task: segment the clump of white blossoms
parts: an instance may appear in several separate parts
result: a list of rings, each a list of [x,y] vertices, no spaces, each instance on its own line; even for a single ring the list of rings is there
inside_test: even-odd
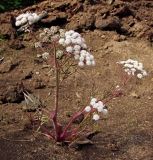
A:
[[[85,112],[89,112],[93,113],[93,120],[97,121],[98,119],[99,121],[100,117],[98,113],[103,113],[105,116],[108,112],[108,111],[105,106],[103,102],[102,101],[98,101],[96,98],[92,98],[89,106],[86,106],[84,110]]]
[[[34,13],[28,13],[30,12],[22,14],[17,17],[16,16],[16,20],[15,24],[17,27],[25,25],[27,22],[30,26],[31,25],[39,21],[40,20],[40,16],[38,14]]]
[[[135,60],[129,59],[125,61],[120,61],[116,63],[123,65],[124,71],[129,75],[134,75],[132,76],[136,75],[137,77],[137,78],[141,79],[146,76],[147,76],[147,74],[146,70],[144,70],[143,64]]]
[[[45,28],[40,32],[39,36],[39,40],[41,41],[35,42],[34,46],[36,47],[34,48],[38,48],[38,47],[42,48],[44,43],[51,43],[51,42],[59,40],[60,38],[64,36],[65,32],[63,29],[59,29],[59,27],[57,26],[53,26],[49,28]],[[57,57],[58,58],[62,57],[64,53],[63,52],[63,51],[59,49],[56,51]],[[40,56],[44,59],[48,59],[49,55],[49,53],[47,52],[45,52]]]
[[[90,53],[87,50],[87,46],[85,42],[85,39],[81,37],[81,35],[79,33],[72,30],[65,32],[64,36],[59,39],[59,44],[60,44],[64,47],[65,47],[67,53],[68,53],[72,55],[73,55],[76,60],[79,60],[78,65],[81,67],[83,67],[85,64],[89,66],[94,66],[95,64],[94,56]]]
[[[60,30],[58,26],[53,26],[49,28],[45,28],[40,32],[39,37],[41,43],[48,43],[59,40],[62,36],[63,38],[63,36],[65,32],[65,30],[61,29]]]
[[[43,43],[50,43],[54,41],[54,42],[58,41],[60,45],[61,45],[65,48],[66,52],[72,55],[73,55],[76,60],[79,60],[78,65],[81,67],[83,67],[85,64],[89,66],[94,66],[95,64],[94,56],[90,53],[87,50],[87,46],[85,42],[84,38],[82,38],[80,34],[72,30],[65,32],[65,30],[60,28],[56,26],[52,26],[51,28],[46,28],[41,31],[39,35],[39,37],[40,41],[35,43],[35,48],[44,46],[43,45]],[[57,50],[57,57],[61,57],[64,53],[62,50]]]

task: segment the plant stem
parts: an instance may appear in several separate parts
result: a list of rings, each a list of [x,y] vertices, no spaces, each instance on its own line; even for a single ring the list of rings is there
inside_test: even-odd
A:
[[[81,112],[78,112],[72,116],[72,117],[69,122],[64,129],[63,133],[61,134],[61,138],[65,138],[68,128],[69,129],[75,119],[76,120],[83,112],[84,111],[79,111]]]
[[[55,131],[55,137],[58,142],[59,137],[58,128],[57,120],[58,108],[59,94],[59,69],[57,60],[56,55],[56,47],[54,42],[53,48],[54,46],[53,50],[54,48],[54,61],[55,75],[56,80],[55,95],[55,111],[52,119],[53,121],[53,123]]]
[[[55,69],[56,82],[55,95],[55,116],[57,117],[58,110],[58,106],[59,94],[59,70],[56,56],[56,48],[54,44],[54,61],[55,67],[54,65]]]

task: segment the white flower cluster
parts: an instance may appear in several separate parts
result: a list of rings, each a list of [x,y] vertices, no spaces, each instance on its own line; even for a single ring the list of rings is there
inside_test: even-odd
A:
[[[85,112],[89,112],[94,111],[93,117],[94,118],[92,119],[96,121],[100,119],[100,116],[97,114],[101,112],[105,115],[109,112],[108,111],[105,107],[105,106],[102,101],[98,101],[96,98],[92,98],[90,104],[90,105],[85,107]],[[97,111],[97,113],[94,112]]]
[[[60,44],[65,47],[66,47],[66,52],[70,53],[71,54],[75,56],[73,57],[77,60],[79,60],[78,65],[81,67],[83,67],[85,64],[89,66],[94,66],[95,64],[94,56],[90,53],[87,50],[87,46],[85,42],[84,37],[83,39],[79,33],[72,30],[65,32],[65,35],[59,39],[59,44]]]
[[[141,79],[146,76],[147,76],[147,74],[146,70],[144,70],[143,64],[138,62],[138,61],[130,59],[129,59],[125,61],[116,62],[119,64],[123,65],[124,69],[125,72],[129,75],[134,75],[132,76],[136,75],[137,77],[137,78]]]
[[[42,59],[47,60],[48,59],[50,54],[47,52],[42,53],[44,54],[37,54],[38,59],[39,58],[44,58]]]
[[[59,29],[59,27],[55,26],[50,27],[52,28],[47,28],[43,29],[43,30],[39,35],[41,44],[42,43],[47,43],[58,40],[59,39],[64,35],[65,31],[63,29]]]
[[[27,23],[30,25],[31,25],[39,21],[40,19],[39,15],[38,15],[35,13],[24,13],[26,14],[22,14],[17,17],[16,16],[16,20],[15,24],[17,27],[22,26]]]

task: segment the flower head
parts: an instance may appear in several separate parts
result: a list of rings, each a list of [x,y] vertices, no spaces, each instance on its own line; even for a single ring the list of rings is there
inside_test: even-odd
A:
[[[85,109],[86,112],[90,112],[91,111],[91,107],[90,106],[86,106]]]
[[[102,114],[107,115],[108,111],[105,106],[103,102],[102,101],[98,101],[96,98],[92,98],[90,102],[90,105],[85,107],[84,111],[86,112],[90,112],[93,113],[93,119],[97,121],[97,119],[98,121],[100,117],[98,113],[104,113]]]
[[[31,25],[39,21],[40,20],[40,16],[35,13],[28,13],[30,12],[22,14],[17,17],[16,16],[16,20],[15,25],[18,27],[23,25],[27,23],[30,25]]]
[[[101,117],[97,114],[94,114],[93,116],[93,120],[98,121],[100,118]]]
[[[65,34],[63,38],[62,36],[59,40],[59,44],[63,46],[64,47],[66,47],[66,51],[69,53],[73,54],[75,59],[78,60],[79,60],[78,65],[81,67],[85,66],[83,65],[91,66],[95,66],[95,62],[94,57],[92,54],[87,51],[87,46],[85,42],[84,37],[83,39],[79,33],[72,30],[69,31],[65,32]]]
[[[147,76],[147,73],[144,69],[143,64],[135,60],[129,59],[125,61],[116,62],[118,63],[122,65],[123,65],[124,71],[129,75],[134,75],[132,76],[136,75],[137,77],[137,78],[141,79],[146,76]]]

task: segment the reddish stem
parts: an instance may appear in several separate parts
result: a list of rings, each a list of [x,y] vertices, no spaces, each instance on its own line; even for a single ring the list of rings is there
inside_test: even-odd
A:
[[[107,99],[103,100],[104,104],[108,103],[108,102],[114,98],[119,96],[121,92],[120,91],[120,90],[124,88],[127,83],[128,83],[131,78],[132,77],[129,77],[125,79],[124,78],[123,82],[122,86],[121,86],[119,91],[117,91],[116,89],[112,92],[110,97]]]
[[[54,63],[55,73],[56,81],[55,96],[55,111],[53,117],[52,117],[54,129],[55,129],[55,137],[58,142],[59,136],[58,129],[57,116],[58,112],[58,108],[59,94],[59,71],[58,64],[56,56],[56,49],[55,42],[53,46],[54,46]]]
[[[61,135],[61,139],[65,138],[67,131],[71,126],[74,121],[75,120],[83,113],[84,109],[82,111],[75,113],[72,117],[69,122],[64,129],[63,133]]]

